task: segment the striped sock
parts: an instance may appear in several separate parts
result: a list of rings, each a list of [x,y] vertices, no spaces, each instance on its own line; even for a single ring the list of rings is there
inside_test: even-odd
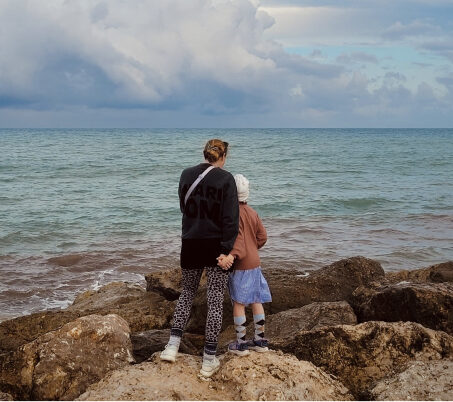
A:
[[[265,317],[265,314],[258,314],[253,316],[255,326],[255,330],[254,339],[256,340],[260,340],[264,338]]]
[[[238,343],[241,343],[246,342],[246,327],[245,325],[246,321],[246,317],[244,316],[234,316],[234,322],[236,333],[236,335]]]
[[[206,361],[210,361],[214,359],[216,355],[217,343],[218,342],[205,342],[203,357],[203,360]]]
[[[169,342],[168,340],[168,345],[172,345],[177,347],[179,348],[181,340],[181,338],[180,336],[170,335]]]

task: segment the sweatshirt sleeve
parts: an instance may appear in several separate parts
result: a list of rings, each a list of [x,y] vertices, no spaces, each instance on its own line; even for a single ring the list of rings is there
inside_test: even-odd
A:
[[[224,187],[223,192],[222,224],[222,230],[221,253],[228,255],[231,251],[239,231],[239,204],[236,185],[233,176],[230,174]]]
[[[233,248],[230,253],[231,254],[237,259],[241,259],[245,257],[246,255],[246,251],[244,235],[244,224],[242,219],[240,219],[239,228],[239,232],[234,244]]]
[[[264,245],[267,241],[267,233],[265,228],[261,220],[257,214],[257,228],[256,235],[257,245],[258,249],[259,249],[264,246]]]

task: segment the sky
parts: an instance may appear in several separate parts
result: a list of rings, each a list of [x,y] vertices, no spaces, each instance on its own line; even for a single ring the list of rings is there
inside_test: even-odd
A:
[[[126,0],[0,0],[0,127],[183,127],[453,127],[453,0]]]

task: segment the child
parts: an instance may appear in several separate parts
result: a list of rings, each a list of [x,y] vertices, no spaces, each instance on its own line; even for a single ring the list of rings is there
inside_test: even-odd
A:
[[[267,233],[256,211],[247,204],[249,193],[249,182],[242,174],[238,174],[234,176],[236,182],[240,213],[239,232],[232,250],[229,255],[219,259],[219,265],[229,267],[234,260],[234,269],[229,278],[229,290],[233,305],[233,316],[237,340],[229,345],[229,352],[242,356],[250,354],[249,349],[259,352],[268,352],[268,341],[264,337],[265,314],[262,303],[271,302],[270,290],[261,270],[258,250],[267,242]],[[246,341],[246,322],[245,309],[246,305],[251,305],[255,327],[254,339]]]

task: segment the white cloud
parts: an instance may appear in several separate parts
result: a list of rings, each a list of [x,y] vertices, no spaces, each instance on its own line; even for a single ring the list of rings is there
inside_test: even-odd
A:
[[[383,38],[391,40],[399,40],[403,39],[407,37],[420,36],[429,34],[438,33],[441,31],[439,27],[428,22],[423,21],[419,20],[415,20],[407,24],[404,24],[399,21],[396,22],[391,26],[384,30],[383,35],[382,33]]]
[[[261,5],[255,0],[129,0],[50,0],[0,0],[0,127],[21,122],[20,116],[35,122],[42,116],[43,125],[60,118],[61,124],[76,123],[84,115],[84,124],[100,125],[110,121],[113,126],[122,126],[121,121],[137,125],[186,125],[309,126],[313,125],[338,126],[378,122],[388,112],[396,122],[399,112],[403,123],[409,114],[420,116],[424,96],[445,115],[451,108],[448,102],[453,91],[446,77],[450,77],[448,69],[436,83],[444,89],[442,96],[432,86],[408,85],[410,80],[406,74],[387,76],[376,84],[376,73],[371,69],[380,67],[380,57],[372,52],[359,50],[341,51],[332,56],[324,46],[347,45],[350,41],[375,43],[382,40],[383,27],[391,27],[386,33],[391,39],[412,37],[423,30],[436,33],[427,21],[393,24],[376,17],[375,1],[360,2],[352,1],[346,9],[329,0],[303,8],[296,0],[285,6],[275,2]],[[424,50],[449,56],[452,47],[434,37],[422,44]],[[283,46],[308,46],[307,57],[288,53]]]

